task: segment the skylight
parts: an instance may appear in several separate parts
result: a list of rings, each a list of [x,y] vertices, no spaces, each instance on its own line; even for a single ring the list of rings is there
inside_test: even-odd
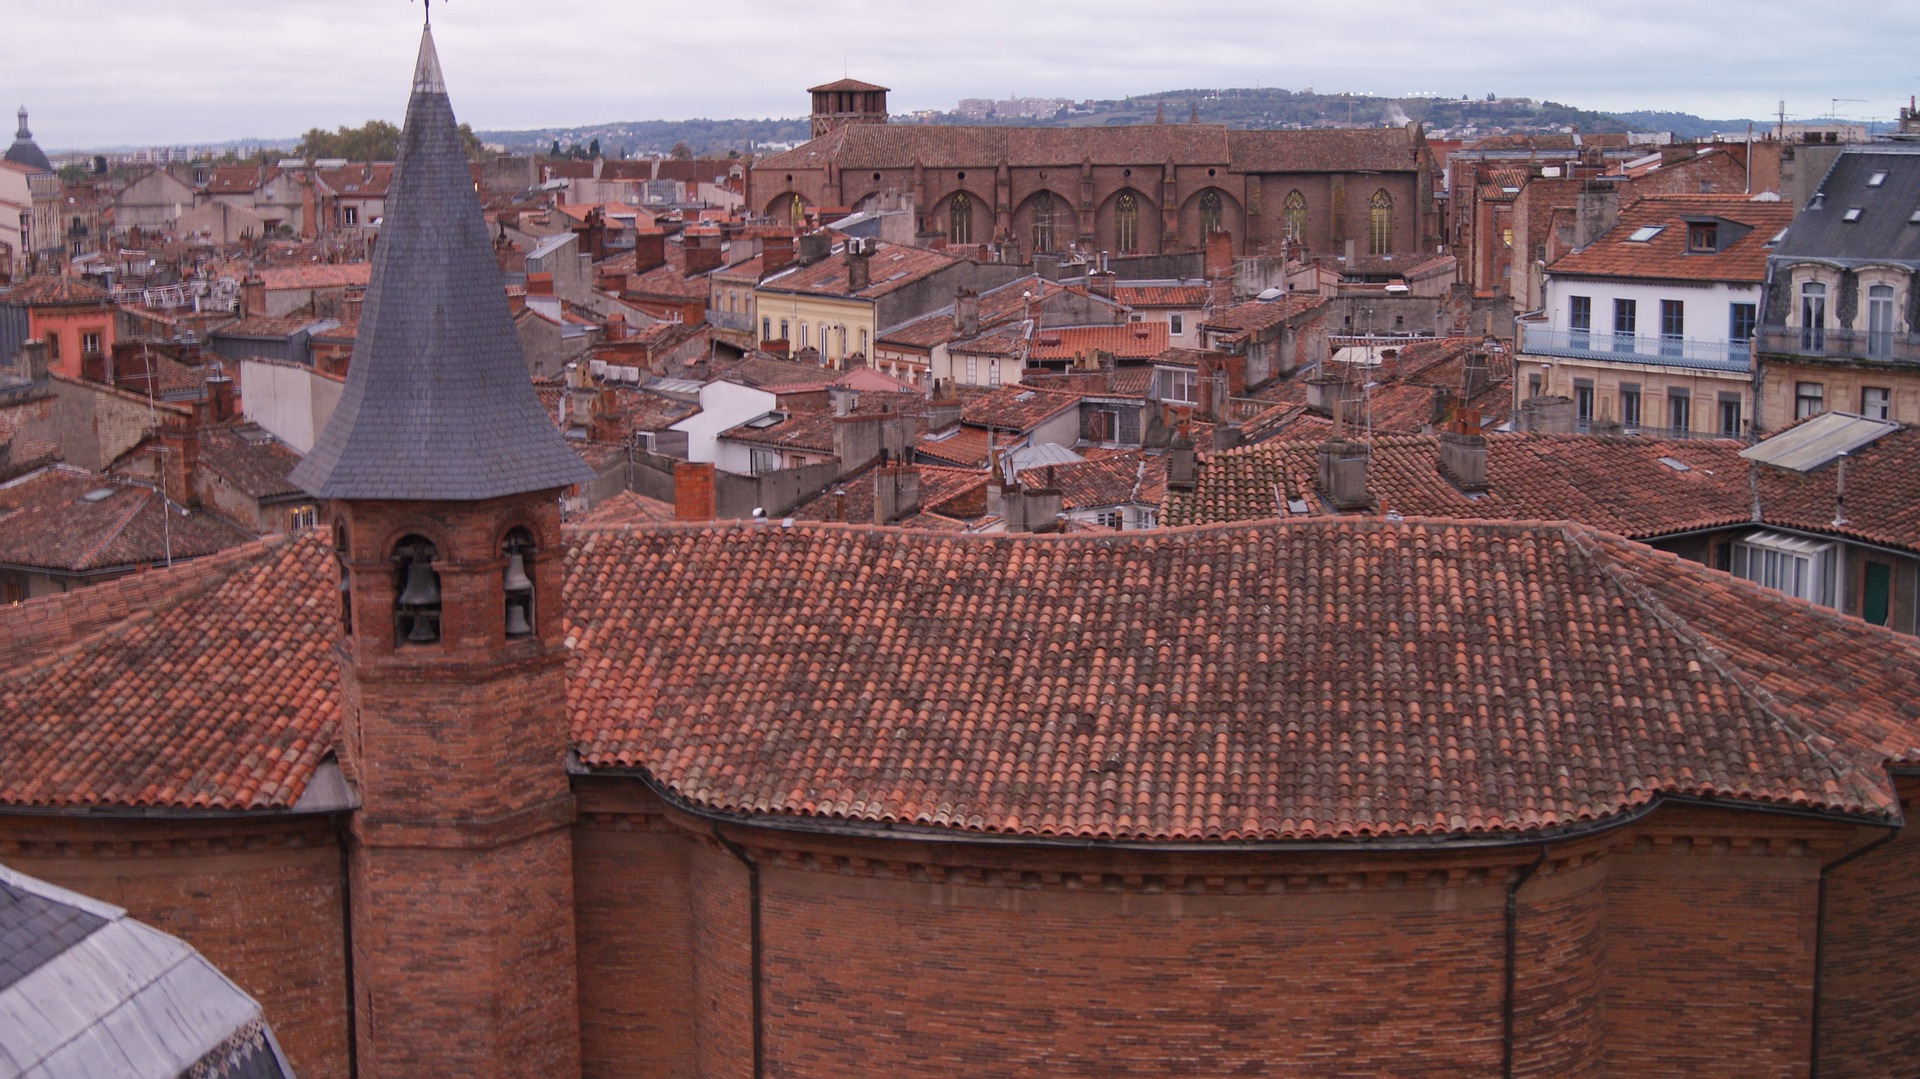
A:
[[[1656,225],[1640,226],[1628,238],[1628,242],[1639,242],[1643,243],[1649,241],[1663,231],[1666,226]]]
[[[1910,214],[1909,223],[1920,224],[1920,209],[1916,209]]]
[[[114,495],[114,488],[98,488],[90,491],[81,496],[82,500],[92,503],[98,503]]]
[[[1879,187],[1883,185],[1888,176],[1888,172],[1884,170],[1878,170],[1873,172],[1867,182],[1867,187]]]
[[[1680,472],[1686,472],[1691,471],[1691,466],[1675,458],[1668,456],[1662,456],[1657,459],[1660,463],[1673,470]]]
[[[1859,221],[1863,214],[1863,208],[1859,207],[1852,207],[1845,211],[1843,215],[1843,221],[1850,223]]]

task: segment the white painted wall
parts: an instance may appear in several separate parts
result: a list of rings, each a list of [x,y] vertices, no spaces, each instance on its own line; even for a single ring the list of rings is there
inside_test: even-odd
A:
[[[301,365],[259,360],[241,360],[240,377],[243,416],[256,424],[302,455],[308,453],[337,405],[344,387],[343,382],[317,373]]]
[[[727,382],[713,382],[702,386],[700,393],[701,412],[669,426],[671,430],[686,432],[688,436],[688,459],[693,462],[712,462],[721,470],[746,475],[752,474],[747,448],[738,446],[721,447],[716,438],[722,432],[775,409],[778,397],[766,391]]]
[[[1684,340],[1725,343],[1729,338],[1731,307],[1736,302],[1764,306],[1760,285],[1716,283],[1690,284],[1633,281],[1629,279],[1596,279],[1558,278],[1548,274],[1545,286],[1545,302],[1550,330],[1565,332],[1570,330],[1571,296],[1588,296],[1592,302],[1591,332],[1596,336],[1613,334],[1614,300],[1631,298],[1637,305],[1636,339],[1657,340],[1661,334],[1660,301],[1678,300],[1684,303]]]

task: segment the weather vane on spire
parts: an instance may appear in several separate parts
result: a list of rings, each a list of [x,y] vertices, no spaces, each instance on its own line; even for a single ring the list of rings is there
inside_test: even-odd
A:
[[[422,0],[424,22],[426,26],[430,27],[431,23],[431,16],[430,9],[432,0]]]

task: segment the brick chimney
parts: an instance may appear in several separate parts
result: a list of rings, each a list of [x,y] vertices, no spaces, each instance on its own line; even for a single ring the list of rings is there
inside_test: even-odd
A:
[[[874,474],[874,525],[886,525],[918,512],[920,492],[920,470],[911,464],[879,468]]]
[[[162,491],[168,499],[183,506],[191,506],[197,503],[193,481],[197,469],[200,444],[200,431],[196,426],[183,420],[169,419],[157,431],[161,455],[160,470]]]
[[[644,274],[665,264],[665,249],[666,235],[664,231],[653,229],[636,230],[634,245],[635,261],[635,276]]]
[[[1063,503],[1063,494],[1058,488],[1048,487],[1027,488],[1017,481],[1001,490],[1001,513],[1007,533],[1041,533],[1061,530],[1059,518]]]
[[[20,352],[29,381],[33,383],[43,383],[49,380],[49,351],[46,341],[34,338],[23,343]]]
[[[224,424],[235,417],[235,396],[234,383],[216,364],[214,370],[204,381],[207,420],[212,425]]]
[[[1574,408],[1571,398],[1555,395],[1545,395],[1527,399],[1521,404],[1517,425],[1520,430],[1534,433],[1551,434],[1571,434],[1574,430]]]
[[[526,293],[530,296],[553,296],[553,276],[549,273],[531,273],[526,276]]]
[[[763,236],[761,242],[762,274],[769,274],[790,264],[795,258],[795,237],[785,234]]]
[[[240,313],[244,317],[266,315],[265,290],[264,281],[251,273],[240,283],[239,290]]]
[[[1481,431],[1480,417],[1476,411],[1468,409],[1461,411],[1453,422],[1440,433],[1437,467],[1463,492],[1476,493],[1487,491],[1487,442]]]
[[[715,468],[713,463],[676,462],[673,472],[673,499],[675,520],[696,521],[712,520],[716,517]]]
[[[1088,287],[1090,294],[1109,300],[1113,299],[1117,274],[1111,271],[1101,270],[1093,270],[1088,273]]]
[[[869,413],[833,417],[833,441],[836,456],[840,463],[840,475],[844,476],[881,457],[884,446],[884,424],[893,417],[886,413]]]
[[[1231,306],[1233,299],[1233,239],[1231,233],[1216,229],[1205,237],[1204,260],[1204,271],[1209,287],[1210,299],[1216,311],[1222,311]]]
[[[1317,452],[1317,474],[1318,486],[1329,504],[1336,510],[1349,511],[1367,508],[1373,502],[1367,490],[1367,472],[1370,460],[1370,447],[1364,442],[1334,437],[1321,444]]]
[[[365,290],[360,288],[350,288],[344,293],[342,303],[342,320],[351,323],[359,321],[365,298]]]
[[[806,266],[826,258],[831,252],[831,243],[829,235],[824,232],[812,232],[799,237],[796,247],[796,260]]]
[[[1195,488],[1197,471],[1195,449],[1190,440],[1182,436],[1169,447],[1166,460],[1167,476],[1166,482],[1169,489],[1175,490],[1190,491]]]
[[[688,275],[708,273],[721,268],[724,264],[721,235],[716,229],[689,230],[683,237],[683,251],[686,271]]]
[[[870,283],[870,266],[871,252],[870,241],[862,239],[853,239],[846,244],[845,257],[848,274],[848,293],[856,293],[868,287]]]
[[[620,430],[618,396],[617,391],[610,388],[603,388],[596,392],[590,402],[587,430],[588,440],[598,442],[619,442],[623,436]]]

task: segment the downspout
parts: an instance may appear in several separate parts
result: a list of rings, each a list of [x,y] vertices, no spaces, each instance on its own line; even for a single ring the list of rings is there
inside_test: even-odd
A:
[[[1889,826],[1885,835],[1821,866],[1817,893],[1816,936],[1814,944],[1809,1071],[1809,1079],[1816,1079],[1820,1071],[1820,1025],[1822,1010],[1821,986],[1824,956],[1824,936],[1829,876],[1831,872],[1889,843],[1899,835],[1900,826]]]
[[[1543,843],[1536,858],[1522,869],[1508,887],[1505,900],[1505,926],[1504,986],[1502,1012],[1502,1079],[1511,1079],[1514,1071],[1517,947],[1517,892],[1547,859],[1548,848]]]
[[[351,869],[347,814],[335,815],[335,829],[336,841],[340,849],[340,889],[344,963],[347,1075],[352,1079],[358,1077],[356,995],[352,917]]]
[[[711,833],[715,840],[747,869],[749,888],[749,922],[750,970],[753,1060],[753,1076],[758,1079],[764,1075],[762,940],[759,867],[740,846],[724,837],[717,822],[712,827]]]

